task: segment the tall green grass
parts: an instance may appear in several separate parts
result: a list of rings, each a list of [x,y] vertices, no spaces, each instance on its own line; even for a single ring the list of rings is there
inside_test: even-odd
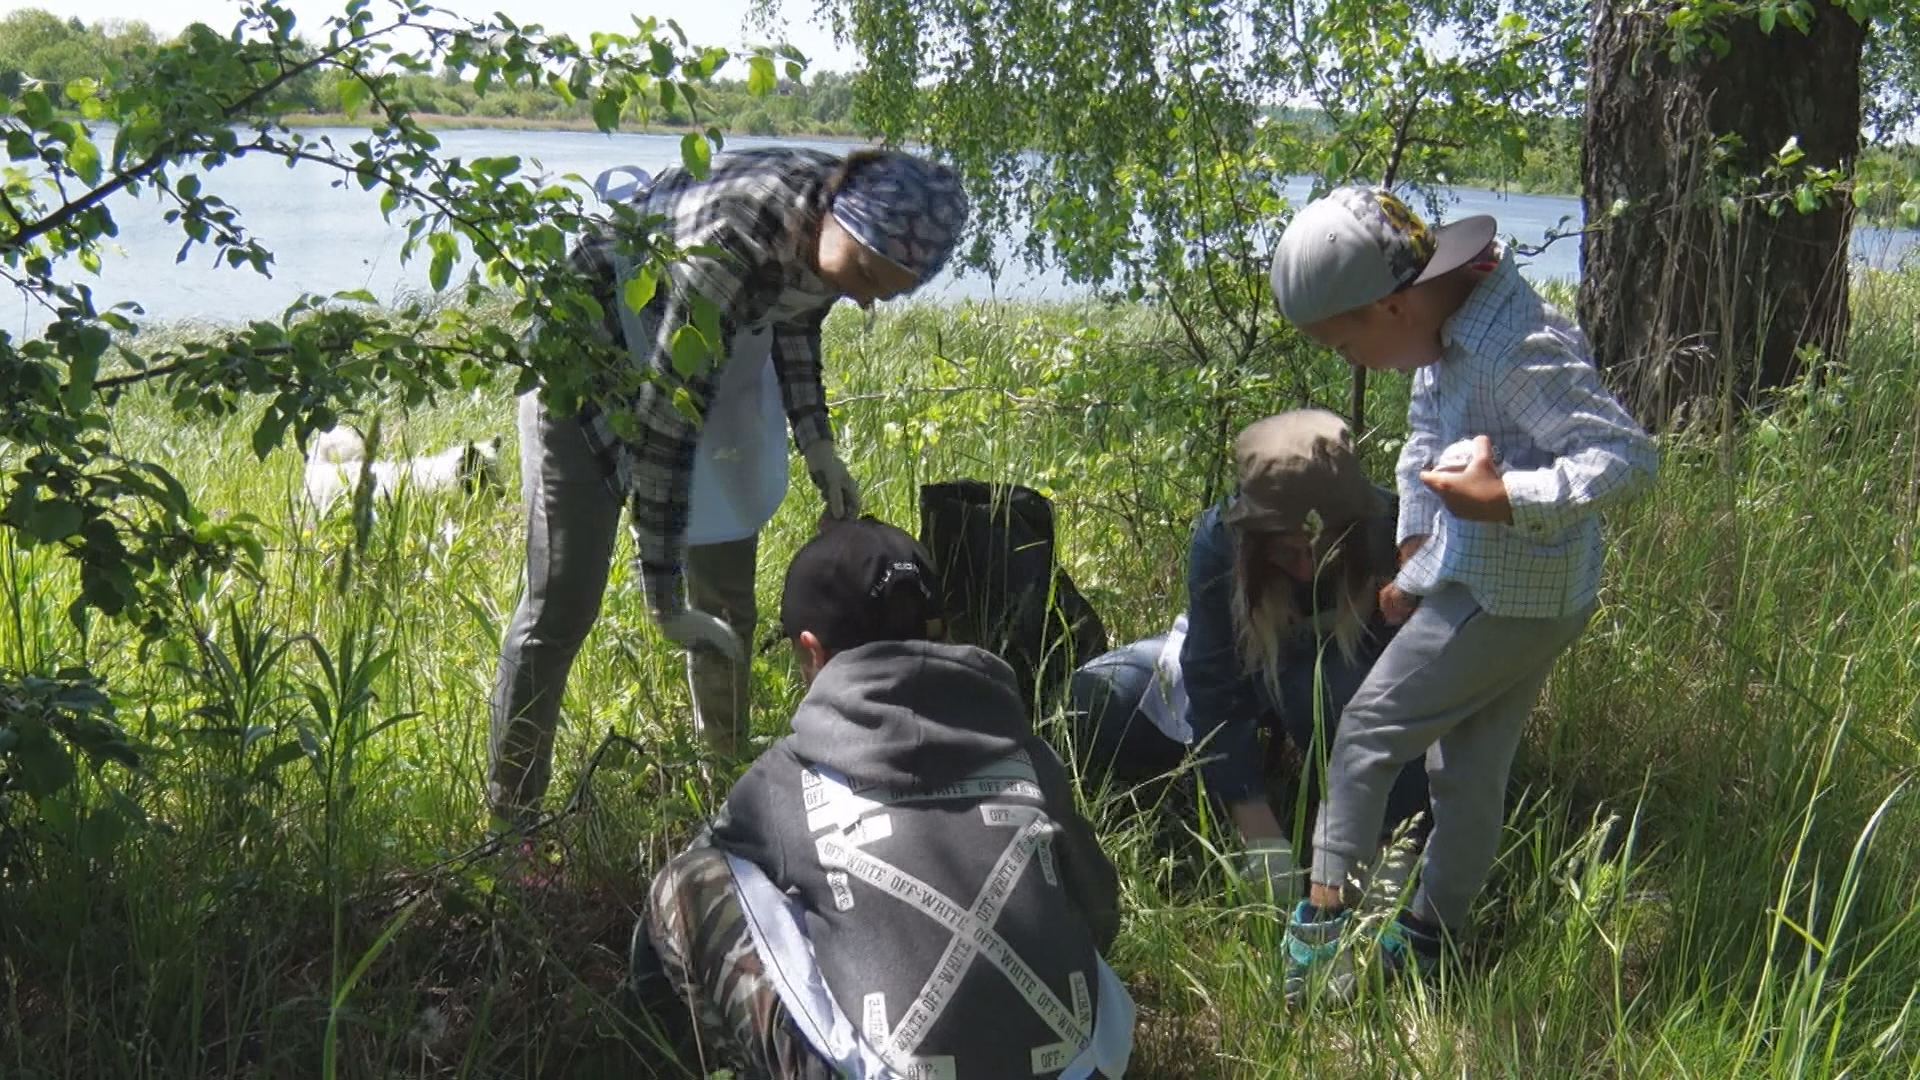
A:
[[[569,1076],[699,1075],[619,1000],[618,981],[646,877],[723,794],[694,769],[682,665],[649,625],[622,562],[569,690],[552,803],[563,802],[610,730],[645,744],[606,752],[580,809],[555,825],[531,875],[466,852],[482,839],[487,692],[522,568],[516,465],[508,454],[504,495],[404,500],[382,508],[361,552],[347,521],[308,519],[293,453],[255,462],[246,423],[182,426],[154,399],[121,408],[115,437],[168,462],[208,506],[267,519],[273,535],[263,581],[229,575],[180,600],[186,633],[152,648],[107,624],[81,639],[65,621],[63,571],[0,536],[0,665],[43,672],[83,659],[111,675],[123,719],[149,751],[130,787],[152,818],[106,858],[81,858],[71,822],[40,829],[27,868],[0,882],[0,1074],[8,1077]],[[1091,808],[1122,875],[1126,924],[1113,958],[1141,1005],[1134,1071],[1139,1077],[1392,1076],[1903,1076],[1919,1074],[1920,820],[1912,777],[1920,759],[1920,279],[1872,278],[1858,295],[1853,364],[1802,388],[1738,437],[1670,436],[1656,494],[1610,523],[1612,556],[1600,614],[1553,678],[1516,771],[1510,831],[1462,970],[1434,992],[1372,994],[1348,1015],[1289,1016],[1279,994],[1281,913],[1232,889],[1220,866],[1169,847],[1164,831],[1106,799]],[[1121,640],[1162,630],[1180,608],[1188,527],[1225,481],[1222,429],[1304,401],[1344,402],[1345,372],[1322,356],[1235,377],[1180,366],[1170,329],[1141,308],[905,307],[869,323],[850,313],[829,322],[828,357],[842,443],[875,513],[912,529],[919,483],[963,476],[1031,482],[1056,499],[1063,561]],[[396,455],[512,431],[512,401],[488,392],[381,421]],[[775,611],[780,571],[819,513],[799,474],[763,545],[762,610]],[[783,648],[756,661],[756,730],[778,735],[798,688]],[[1404,384],[1376,378],[1366,444],[1382,478],[1403,425]],[[1229,842],[1204,818],[1188,851]]]

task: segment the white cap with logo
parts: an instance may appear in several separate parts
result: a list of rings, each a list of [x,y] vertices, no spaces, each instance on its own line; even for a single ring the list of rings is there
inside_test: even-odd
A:
[[[1488,215],[1471,216],[1431,230],[1406,204],[1383,188],[1342,187],[1300,209],[1286,228],[1273,256],[1270,278],[1282,315],[1296,325],[1308,325],[1360,308],[1401,290],[1436,278],[1478,258],[1495,236],[1496,221]]]

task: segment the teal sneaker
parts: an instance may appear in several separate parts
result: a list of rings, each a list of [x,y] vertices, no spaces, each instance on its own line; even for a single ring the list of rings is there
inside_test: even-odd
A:
[[[1443,959],[1443,935],[1406,913],[1380,923],[1376,932],[1371,922],[1355,928],[1351,911],[1315,918],[1318,910],[1303,902],[1295,910],[1287,930],[1287,959],[1284,991],[1288,1006],[1298,1008],[1310,1003],[1345,1008],[1357,999],[1363,966],[1371,965],[1381,983],[1389,985],[1404,979],[1433,980]]]
[[[1326,916],[1304,900],[1295,907],[1286,932],[1285,999],[1290,1007],[1299,1008],[1314,1000],[1343,1006],[1354,998],[1357,984],[1355,968],[1349,945],[1344,939],[1351,917],[1347,910]]]
[[[1381,926],[1378,942],[1383,976],[1389,982],[1405,979],[1433,980],[1437,975],[1443,957],[1444,943],[1443,934],[1405,911]]]

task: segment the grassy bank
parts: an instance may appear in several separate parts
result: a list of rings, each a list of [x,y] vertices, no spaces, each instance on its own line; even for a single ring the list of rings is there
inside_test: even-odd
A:
[[[1134,1076],[1920,1076],[1920,1021],[1912,1013],[1920,962],[1920,815],[1910,783],[1920,755],[1920,564],[1920,279],[1873,278],[1857,296],[1855,364],[1732,442],[1668,438],[1658,491],[1610,524],[1614,548],[1600,614],[1551,682],[1516,769],[1511,824],[1462,977],[1431,998],[1392,994],[1342,1017],[1290,1017],[1280,1004],[1279,912],[1240,897],[1205,859],[1178,858],[1112,801],[1092,808],[1123,881],[1126,923],[1113,959],[1141,1005]],[[48,672],[80,656],[113,675],[126,721],[152,749],[135,790],[154,822],[103,859],[81,856],[77,822],[36,837],[31,859],[0,882],[0,1073],[8,1077],[610,1077],[687,1075],[621,1005],[615,987],[645,877],[721,795],[692,770],[681,664],[650,628],[620,563],[602,621],[576,666],[557,760],[556,803],[574,787],[610,729],[643,742],[602,756],[582,809],[549,829],[552,849],[535,881],[506,882],[494,858],[440,865],[480,841],[487,696],[501,632],[519,590],[521,517],[510,495],[389,507],[340,588],[352,541],[344,522],[307,523],[300,511],[297,458],[252,459],[247,420],[182,429],[156,401],[133,401],[114,435],[167,461],[210,507],[255,513],[273,528],[264,582],[227,577],[182,603],[201,632],[147,649],[114,627],[81,641],[64,620],[65,586],[35,553],[0,548],[0,664]],[[1036,483],[1057,500],[1064,561],[1119,641],[1163,630],[1179,609],[1187,526],[1222,478],[1209,405],[1217,380],[1168,361],[1170,329],[1139,308],[905,307],[868,325],[851,312],[829,322],[828,356],[845,448],[875,513],[912,528],[917,484],[964,475]],[[386,422],[392,437],[417,451],[512,430],[511,401],[484,392]],[[1283,370],[1248,374],[1233,398],[1235,424],[1310,397],[1339,403],[1346,372],[1304,355]],[[819,511],[799,476],[763,547],[762,611],[773,611],[781,569]],[[783,649],[756,663],[757,729],[776,735],[797,692]],[[1376,378],[1368,447],[1381,476],[1401,427],[1404,381]]]

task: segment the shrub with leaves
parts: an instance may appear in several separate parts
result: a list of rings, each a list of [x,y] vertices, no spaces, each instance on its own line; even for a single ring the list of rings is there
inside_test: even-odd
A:
[[[0,89],[0,128],[11,163],[0,178],[0,273],[46,327],[31,339],[0,333],[0,521],[20,548],[56,548],[73,574],[68,616],[84,631],[99,616],[127,622],[150,641],[167,633],[174,599],[204,591],[209,574],[259,563],[258,523],[243,515],[212,519],[161,462],[123,453],[112,428],[115,403],[133,386],[159,387],[182,422],[258,411],[251,447],[262,458],[290,439],[303,442],[372,395],[405,405],[501,379],[522,391],[538,383],[562,407],[595,392],[630,391],[633,375],[598,333],[604,315],[593,288],[565,266],[569,239],[593,221],[583,186],[535,173],[516,157],[450,157],[394,93],[404,77],[451,71],[481,91],[494,87],[586,103],[603,131],[655,109],[700,111],[704,88],[730,59],[725,50],[691,46],[676,24],[637,19],[632,34],[594,34],[587,44],[504,19],[472,21],[418,0],[357,0],[304,35],[279,0],[251,0],[228,33],[197,23],[175,41],[107,59],[108,74],[55,85],[16,73]],[[244,210],[220,196],[221,166],[259,156],[335,174],[337,183],[379,193],[382,214],[405,230],[404,258],[426,258],[434,290],[456,289],[470,302],[500,289],[514,297],[509,319],[475,316],[467,305],[426,302],[383,312],[366,293],[303,297],[279,316],[200,340],[149,345],[142,337],[137,303],[101,308],[87,283],[119,229],[116,213],[161,213],[181,234],[180,260],[209,257],[239,273],[270,274],[275,257],[250,233]],[[49,705],[33,672],[16,672],[0,683],[0,790],[43,796],[71,777],[69,746],[95,762],[132,760],[96,728],[113,723],[100,689],[80,666],[58,681],[72,690]],[[276,119],[295,104],[289,87],[335,85],[341,109],[366,124],[358,139],[300,133]],[[677,251],[624,207],[624,249],[653,283]],[[788,48],[749,57],[750,85],[761,95],[775,86],[777,55],[791,79],[801,74],[802,57]],[[703,173],[721,136],[712,128],[683,138],[685,166]],[[718,330],[704,326],[686,334],[689,363],[705,363]],[[538,324],[537,341],[517,328]]]
[[[1496,147],[1504,160],[1518,165],[1536,128],[1576,110],[1580,99],[1568,76],[1579,63],[1584,6],[1558,1],[1380,4],[1358,0],[1234,0],[1196,5],[1179,0],[1104,0],[1066,5],[1019,0],[989,5],[963,0],[838,0],[823,6],[861,48],[869,63],[856,88],[855,120],[894,139],[923,141],[951,155],[967,181],[979,224],[972,255],[984,260],[994,238],[1024,231],[1024,256],[1058,265],[1070,280],[1113,287],[1163,305],[1183,329],[1175,360],[1210,372],[1195,453],[1223,456],[1232,405],[1256,377],[1284,366],[1297,341],[1274,312],[1265,271],[1287,210],[1282,187],[1291,176],[1319,176],[1321,188],[1355,180],[1430,186],[1465,161],[1464,152]]]

